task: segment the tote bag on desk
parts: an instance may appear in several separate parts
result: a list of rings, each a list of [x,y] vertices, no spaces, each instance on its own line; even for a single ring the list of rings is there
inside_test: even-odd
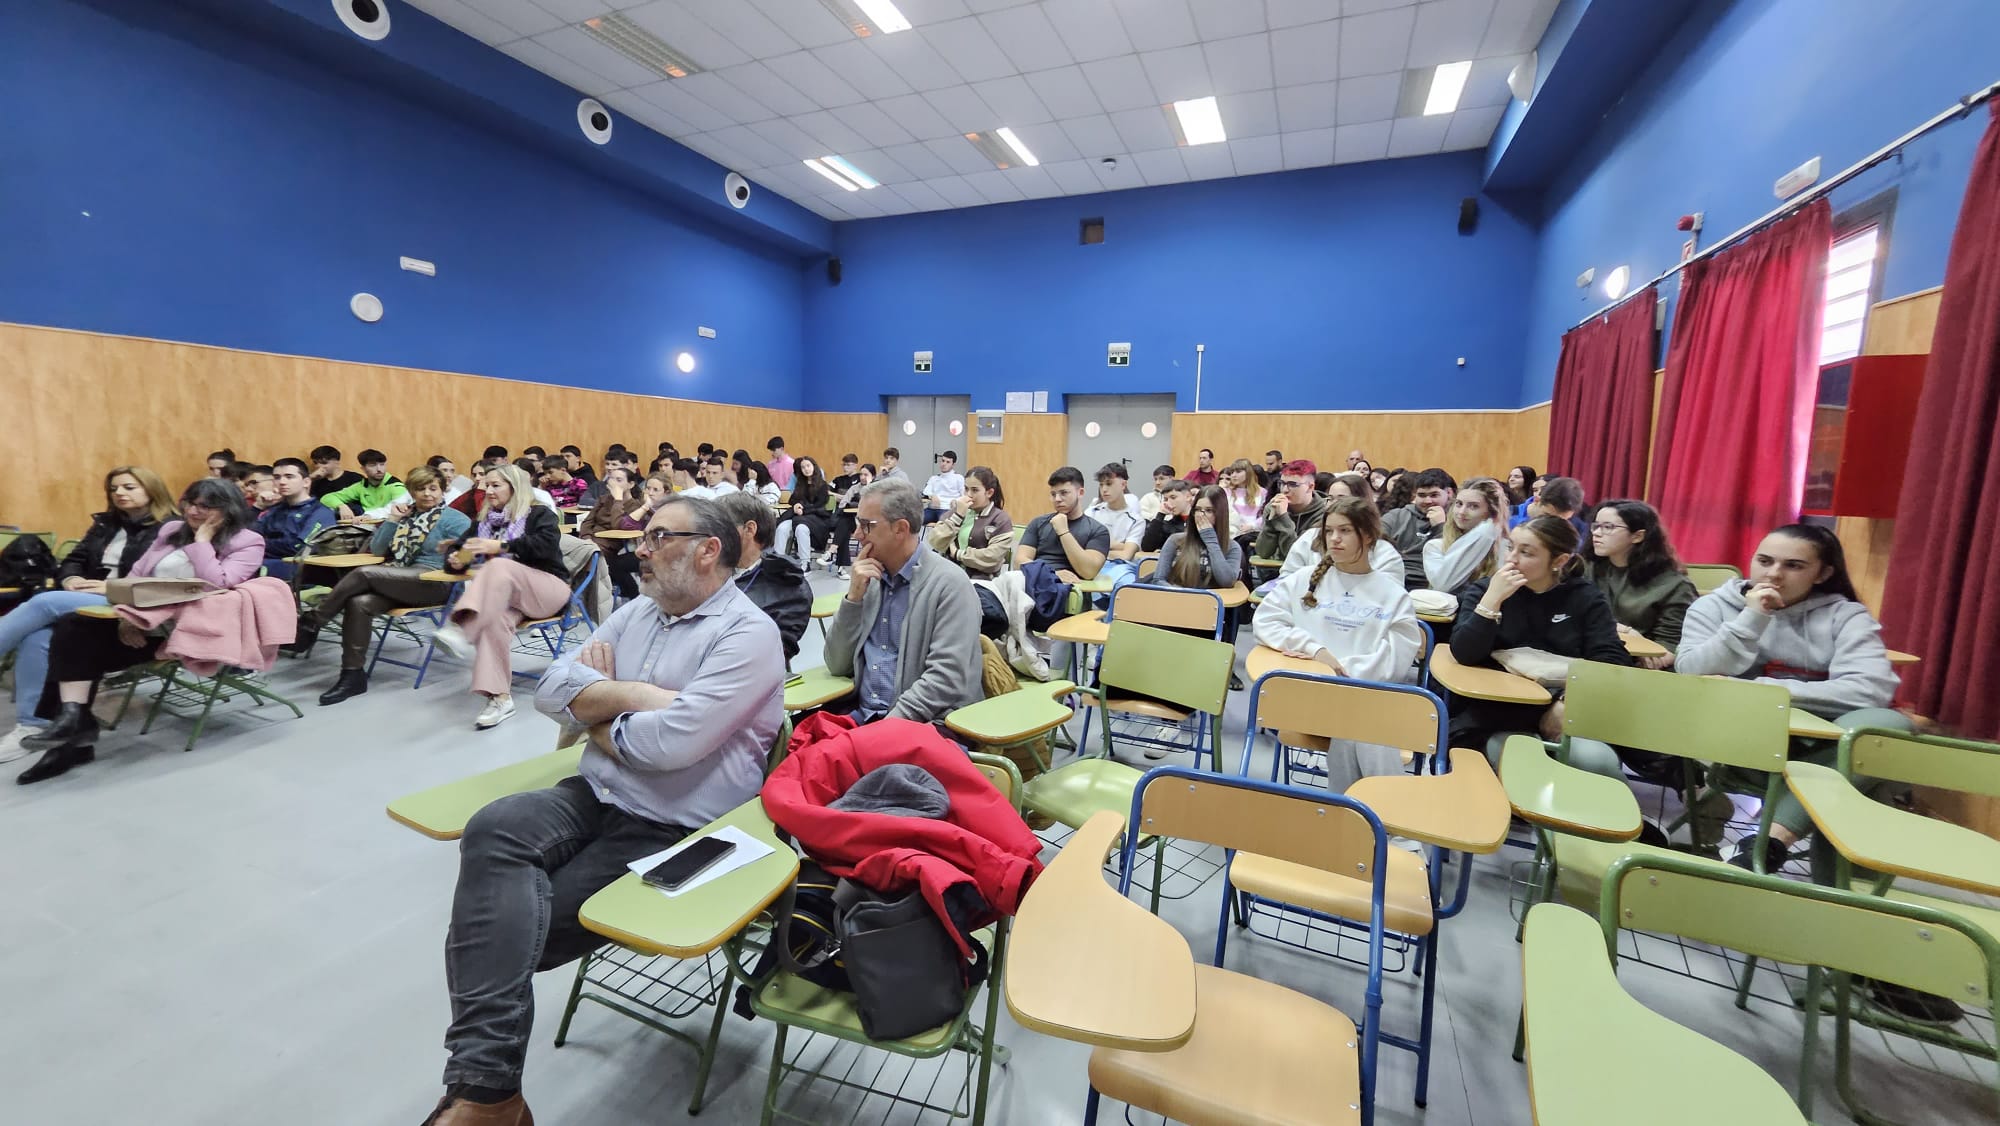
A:
[[[176,579],[143,577],[107,580],[105,594],[108,602],[114,605],[127,605],[142,609],[181,604],[198,600],[216,592],[216,588],[199,579]]]

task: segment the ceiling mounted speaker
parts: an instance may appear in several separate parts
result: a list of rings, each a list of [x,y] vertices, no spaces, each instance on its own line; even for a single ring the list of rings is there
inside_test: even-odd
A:
[[[1509,90],[1515,98],[1524,102],[1529,101],[1533,93],[1538,70],[1538,53],[1531,51],[1527,57],[1510,70],[1507,80]]]
[[[332,0],[332,6],[337,16],[348,29],[360,37],[373,41],[383,40],[389,34],[391,22],[386,0]]]
[[[744,209],[751,197],[751,185],[744,177],[735,172],[729,172],[725,177],[724,183],[725,197],[733,208]]]
[[[595,99],[586,98],[579,101],[577,108],[577,122],[584,135],[594,144],[605,145],[612,137],[613,121],[607,109]]]

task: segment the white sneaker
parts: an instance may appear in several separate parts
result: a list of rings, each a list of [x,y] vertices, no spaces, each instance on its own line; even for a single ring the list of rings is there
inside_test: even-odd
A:
[[[473,656],[474,646],[456,623],[448,622],[434,631],[433,638],[434,644],[460,660]]]
[[[505,721],[515,713],[515,707],[511,695],[492,697],[475,720],[475,728],[479,730],[489,729]]]
[[[7,763],[21,758],[31,752],[22,745],[22,741],[31,735],[38,733],[42,729],[28,724],[18,724],[4,736],[0,736],[0,763]]]
[[[1149,761],[1160,761],[1165,759],[1172,749],[1167,747],[1149,744],[1142,747],[1142,756]]]

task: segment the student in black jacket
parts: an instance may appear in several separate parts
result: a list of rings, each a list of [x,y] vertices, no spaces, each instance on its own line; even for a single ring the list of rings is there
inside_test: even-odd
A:
[[[738,529],[741,552],[735,575],[736,585],[778,626],[787,665],[798,653],[799,643],[811,619],[812,592],[800,567],[791,559],[773,550],[775,518],[770,506],[752,492],[740,491],[721,496],[715,502]]]
[[[1449,642],[1453,657],[1465,665],[1488,664],[1495,650],[1528,646],[1563,657],[1627,666],[1635,664],[1619,637],[1611,607],[1600,590],[1578,574],[1578,536],[1569,521],[1554,517],[1536,517],[1511,532],[1504,566],[1493,576],[1469,584],[1460,591],[1458,613]],[[1505,735],[1532,732],[1551,742],[1561,737],[1561,699],[1545,707],[1453,697],[1450,731],[1454,746],[1484,747],[1496,761]],[[1619,763],[1608,744],[1572,739],[1571,764],[1618,777]]]
[[[1140,552],[1159,552],[1168,539],[1185,532],[1188,527],[1188,516],[1192,508],[1195,495],[1194,488],[1185,479],[1176,478],[1165,483],[1160,490],[1162,495],[1160,512],[1146,523],[1141,537]]]

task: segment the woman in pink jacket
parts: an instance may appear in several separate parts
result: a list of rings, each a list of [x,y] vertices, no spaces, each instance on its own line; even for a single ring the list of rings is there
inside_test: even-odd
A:
[[[51,640],[50,669],[39,712],[55,722],[22,743],[27,749],[45,752],[38,762],[16,778],[23,785],[42,781],[94,760],[94,746],[100,727],[90,708],[100,677],[151,660],[160,641],[125,621],[71,614],[54,625]],[[264,561],[264,538],[252,529],[254,518],[237,487],[225,478],[206,478],[189,485],[179,500],[183,518],[163,525],[150,548],[131,569],[130,577],[197,578],[221,589],[231,589],[257,575]]]

